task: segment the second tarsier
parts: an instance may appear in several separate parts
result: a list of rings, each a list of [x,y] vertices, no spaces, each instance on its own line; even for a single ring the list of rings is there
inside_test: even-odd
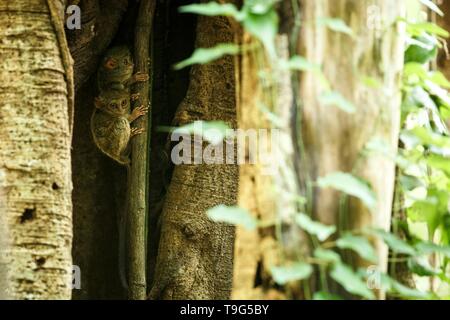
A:
[[[119,163],[125,165],[129,165],[128,145],[131,138],[136,135],[144,132],[144,129],[131,127],[131,122],[148,113],[148,106],[140,106],[131,111],[131,101],[138,100],[140,96],[131,94],[130,86],[134,83],[140,81],[147,81],[149,78],[147,74],[137,73],[133,75],[133,70],[134,66],[131,55],[130,50],[124,46],[110,48],[103,59],[99,68],[97,77],[99,94],[95,101],[95,107],[91,119],[91,130],[94,141],[98,148],[105,154]]]

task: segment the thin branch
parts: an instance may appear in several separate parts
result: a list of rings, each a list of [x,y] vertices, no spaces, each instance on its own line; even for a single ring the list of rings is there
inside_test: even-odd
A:
[[[129,232],[128,236],[129,242],[129,279],[128,283],[129,287],[128,298],[135,300],[146,299],[146,216],[148,207],[146,201],[149,166],[148,162],[149,148],[149,140],[151,112],[151,107],[147,117],[142,117],[135,122],[137,126],[147,131],[133,139],[132,146],[132,153],[131,180],[128,209]],[[151,35],[154,13],[156,4],[156,0],[141,0],[135,31],[135,71],[149,74],[150,44]],[[139,93],[141,99],[133,106],[148,105],[150,101],[149,90],[150,86],[148,82],[141,82],[136,85],[136,93]]]

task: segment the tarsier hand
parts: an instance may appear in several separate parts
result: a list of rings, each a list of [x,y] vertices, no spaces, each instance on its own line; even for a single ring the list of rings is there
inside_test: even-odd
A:
[[[139,99],[140,97],[140,93],[133,93],[135,94],[131,94],[130,99],[131,97],[131,101],[135,101]]]
[[[149,75],[146,73],[138,72],[132,76],[134,77],[133,78],[134,82],[144,82],[149,80]]]
[[[144,106],[142,105],[134,109],[130,115],[129,121],[132,122],[141,116],[146,115],[148,112],[148,106]]]
[[[131,128],[131,137],[133,137],[133,136],[141,134],[145,132],[145,129],[143,128]]]

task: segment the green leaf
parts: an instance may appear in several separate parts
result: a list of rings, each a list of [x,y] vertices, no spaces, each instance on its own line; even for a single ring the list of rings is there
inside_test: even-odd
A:
[[[324,188],[330,187],[343,192],[349,195],[359,198],[369,209],[373,210],[376,206],[377,202],[375,194],[369,185],[364,181],[350,174],[345,173],[341,172],[338,172],[327,175],[326,177],[319,178],[318,183],[319,187]]]
[[[278,16],[274,10],[270,10],[270,11],[262,15],[258,14],[253,14],[250,12],[247,13],[246,17],[243,21],[243,26],[245,30],[251,34],[256,38],[263,44],[269,55],[273,59],[275,59],[276,55],[275,39],[278,32]]]
[[[328,300],[326,301],[333,300],[343,300],[343,298],[338,295],[323,291],[318,291],[320,292],[315,292],[313,296],[313,300]]]
[[[330,91],[322,94],[319,98],[320,103],[321,103],[326,106],[332,105],[337,107],[342,110],[348,113],[355,113],[356,111],[356,107],[349,101],[344,98],[340,93],[334,91]]]
[[[262,15],[267,13],[271,10],[272,10],[277,0],[245,0],[244,4],[244,8],[250,12],[254,14],[257,14]]]
[[[224,44],[219,44],[214,47],[210,48],[199,48],[195,50],[191,57],[176,64],[174,67],[177,71],[188,66],[196,64],[205,64],[216,60],[221,58],[226,55],[236,55],[239,51],[239,46],[232,44],[222,43]]]
[[[408,209],[407,214],[409,219],[416,222],[425,222],[427,225],[429,234],[433,236],[441,223],[444,215],[448,213],[449,194],[445,191],[438,190],[438,189],[429,187],[427,191],[427,198],[424,200],[418,200],[414,202],[412,206]]]
[[[354,251],[360,255],[364,259],[368,261],[376,263],[378,259],[374,249],[370,242],[366,238],[349,234],[347,234],[337,240],[337,246],[342,249],[349,249]]]
[[[215,2],[209,2],[202,4],[192,4],[180,7],[179,11],[182,13],[192,13],[201,15],[212,16],[229,16],[234,18],[239,22],[243,17],[234,5],[229,3],[225,4],[219,4]]]
[[[308,216],[302,213],[300,213],[296,215],[295,220],[299,226],[309,233],[310,234],[317,236],[317,237],[320,241],[324,241],[325,240],[332,234],[336,231],[336,227],[334,226],[328,226],[314,221]]]
[[[340,256],[336,252],[318,247],[318,248],[315,249],[314,253],[314,257],[315,257],[320,260],[324,261],[328,263],[337,263],[341,262],[341,260]]]
[[[424,277],[436,276],[440,275],[440,271],[432,267],[429,262],[427,257],[416,257],[408,259],[408,269],[419,276]]]
[[[438,98],[437,104],[438,103],[440,103],[449,108],[450,104],[450,97],[448,93],[448,90],[443,88],[435,83],[432,78],[434,74],[430,74],[427,80],[425,80],[425,88],[430,94],[430,96],[434,96],[434,97]],[[436,106],[436,108],[432,110],[435,114],[439,112],[437,108]],[[445,128],[445,130],[440,129],[439,131],[447,133],[447,128]]]
[[[402,136],[412,136],[418,139],[417,142],[422,145],[431,146],[435,146],[441,148],[450,148],[450,138],[433,132],[430,130],[423,127],[416,127],[412,129],[402,132]]]
[[[393,234],[392,234],[380,229],[367,229],[364,231],[370,234],[373,234],[379,237],[391,248],[393,252],[406,254],[407,255],[415,255],[416,253],[415,249],[407,243],[399,238]]]
[[[275,282],[280,285],[284,285],[289,282],[302,280],[308,278],[312,273],[313,269],[311,265],[304,263],[299,262],[288,266],[273,267],[270,269],[272,275]]]
[[[370,88],[372,88],[376,89],[381,87],[382,85],[382,83],[377,79],[373,77],[365,76],[364,78],[363,76],[361,80],[364,85]]]
[[[415,62],[410,62],[405,64],[403,74],[405,78],[409,78],[414,76],[420,79],[423,79],[427,77],[427,71],[423,65],[419,63]]]
[[[292,70],[301,71],[321,72],[321,66],[317,64],[310,62],[305,58],[300,56],[295,56],[291,57],[287,64],[287,67]]]
[[[432,168],[441,170],[448,176],[450,176],[450,163],[449,158],[434,154],[430,155],[426,158],[426,160],[427,164]]]
[[[413,222],[426,222],[432,219],[433,221],[436,214],[436,208],[437,204],[434,199],[426,199],[424,200],[418,200],[414,202],[412,206],[408,208],[407,213],[408,218]]]
[[[338,263],[331,269],[330,276],[341,285],[349,292],[353,294],[361,296],[368,299],[373,299],[375,298],[374,294],[368,287],[363,279],[348,266],[340,263]]]
[[[442,37],[448,37],[449,33],[444,29],[433,23],[429,22],[409,23],[407,21],[407,32],[413,36],[420,36],[426,33],[439,36]]]
[[[447,104],[450,104],[450,99],[446,90],[443,89],[428,80],[425,79],[423,87],[419,87],[415,88],[414,93],[414,98],[424,106],[431,115],[433,122],[436,127],[436,131],[442,134],[448,133],[448,130],[445,124],[440,117],[440,113],[435,101],[433,100],[432,96],[436,96],[441,101]]]
[[[289,61],[285,62],[283,66],[288,69],[296,71],[311,72],[316,76],[319,83],[325,90],[329,90],[330,85],[324,74],[323,74],[321,66],[318,64],[313,63],[309,61],[303,57],[299,56],[293,56]]]
[[[416,188],[424,186],[424,185],[423,181],[416,177],[408,175],[402,174],[401,174],[398,179],[404,191],[410,191],[416,189]]]
[[[395,152],[390,144],[385,140],[381,138],[377,137],[373,137],[365,146],[365,150],[375,154],[382,155],[393,160],[395,160],[396,155]]]
[[[342,19],[334,18],[321,18],[316,20],[319,26],[325,26],[330,29],[334,31],[346,34],[353,37],[353,31]]]
[[[221,222],[230,224],[235,225],[240,225],[244,227],[249,230],[253,230],[257,228],[258,222],[248,211],[242,208],[238,207],[219,205],[208,210],[207,215],[210,219],[216,222]]]
[[[450,258],[450,246],[443,246],[439,245],[429,242],[420,242],[415,245],[415,247],[420,255],[427,255],[435,253],[441,254],[446,257]]]
[[[403,297],[411,299],[430,299],[431,295],[427,293],[414,289],[408,287],[396,281],[396,282],[393,283],[393,290]]]
[[[233,135],[233,132],[228,125],[228,124],[222,121],[195,121],[195,122],[179,127],[173,127],[161,126],[157,128],[161,132],[171,132],[176,133],[182,135],[197,135],[202,137],[210,143],[216,145],[221,142],[225,139]]]
[[[437,85],[448,89],[449,87],[450,89],[450,83],[443,73],[438,71],[433,71],[435,72],[430,72],[429,77],[430,81],[431,81]]]
[[[430,294],[422,292],[415,289],[410,288],[402,284],[396,280],[390,277],[386,274],[382,273],[381,276],[381,280],[384,286],[388,292],[393,293],[398,293],[402,298],[409,299],[426,299],[430,298]]]
[[[441,16],[444,16],[444,14],[436,4],[431,0],[420,0],[420,1],[424,6],[428,7],[428,8]]]
[[[405,53],[405,63],[416,62],[421,64],[425,64],[436,57],[438,50],[438,44],[437,40],[433,37],[427,34],[422,34],[421,36],[414,38],[414,42],[409,46]]]

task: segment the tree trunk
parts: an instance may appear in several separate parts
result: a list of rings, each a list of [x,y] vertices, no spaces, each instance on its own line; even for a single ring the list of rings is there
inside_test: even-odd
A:
[[[9,297],[17,299],[71,299],[72,266],[71,251],[72,236],[71,165],[70,145],[71,141],[69,105],[70,99],[70,66],[64,61],[66,44],[58,29],[57,20],[63,15],[57,17],[54,10],[51,15],[46,0],[21,1],[3,1],[0,5],[0,37],[1,41],[0,56],[5,63],[1,64],[0,105],[0,167],[4,174],[3,187],[5,191],[6,202],[3,212],[11,241],[7,250],[6,259],[10,270],[15,271],[8,274],[7,283]],[[52,5],[62,5],[56,2]]]
[[[150,299],[229,299],[231,289],[234,230],[233,227],[212,222],[206,217],[206,210],[220,204],[232,205],[236,203],[237,181],[237,169],[235,165],[182,164],[175,167],[160,220],[161,234],[154,281],[150,295]],[[228,56],[218,61],[204,65],[197,65],[192,68],[190,83],[187,95],[177,111],[178,124],[182,125],[197,120],[224,120],[235,128],[235,100],[233,58]],[[233,41],[233,34],[227,19],[214,17],[198,17],[196,47],[211,47],[218,43]]]
[[[244,130],[249,139],[248,145],[238,147],[245,149],[245,159],[255,159],[257,163],[246,163],[240,166],[239,177],[239,206],[248,210],[252,216],[264,223],[275,221],[277,225],[253,231],[238,227],[236,233],[233,292],[233,299],[274,299],[287,298],[286,294],[276,290],[273,286],[273,281],[270,275],[270,267],[294,261],[307,251],[307,239],[292,219],[298,211],[296,200],[291,196],[300,192],[294,166],[294,151],[292,122],[293,91],[290,71],[276,68],[265,55],[263,48],[259,45],[255,49],[244,52],[239,59],[238,103],[237,112],[239,129]],[[278,56],[286,61],[289,57],[288,36],[284,34],[277,37]],[[276,80],[272,83],[268,79],[264,87],[259,77],[260,71],[270,69]],[[279,120],[276,126],[268,120],[267,112],[261,110],[261,104],[267,107]],[[255,47],[256,42],[246,32],[243,37],[244,46]],[[288,288],[290,298],[299,298],[300,291],[293,292]],[[251,142],[251,132],[256,130],[257,137]],[[261,159],[261,153],[266,147],[268,152]],[[265,130],[267,136],[260,134],[261,129]],[[299,283],[295,283],[292,288],[299,287]],[[258,159],[254,158],[258,152]]]
[[[11,246],[10,243],[7,220],[6,211],[6,193],[4,179],[5,179],[4,172],[0,170],[0,299],[5,300],[10,298],[9,294],[8,285],[8,264],[7,253]]]
[[[300,37],[301,51],[308,61],[321,65],[332,89],[338,92],[355,105],[357,110],[354,114],[347,113],[335,107],[322,104],[319,99],[322,93],[316,77],[310,73],[304,74],[301,80],[300,90],[302,99],[302,124],[307,163],[307,169],[312,181],[336,171],[350,172],[369,181],[377,196],[377,206],[372,213],[358,200],[351,198],[345,211],[339,219],[340,194],[332,190],[314,189],[313,214],[321,221],[327,224],[339,225],[341,230],[354,229],[370,226],[389,230],[395,177],[395,165],[392,161],[381,156],[361,156],[363,149],[372,138],[382,138],[394,152],[397,148],[400,125],[400,79],[403,63],[404,37],[400,25],[395,22],[398,17],[404,16],[405,1],[378,0],[373,1],[359,0],[302,0],[303,26]],[[325,17],[339,18],[343,20],[353,29],[354,37],[334,31],[316,23],[317,19]],[[375,241],[379,261],[378,266],[381,271],[386,271],[388,252],[387,247],[379,241]],[[363,84],[364,77],[375,79],[380,85],[374,88]],[[364,261],[354,261],[355,266],[368,266]]]
[[[450,79],[450,53],[446,50],[441,50],[439,54],[438,61],[438,67],[442,73],[443,72],[447,79]],[[440,1],[439,6],[440,4],[440,9],[445,13],[444,17],[438,17],[438,24],[446,30],[450,30],[450,2],[446,1]],[[450,39],[447,37],[446,42],[447,48],[450,48]]]

